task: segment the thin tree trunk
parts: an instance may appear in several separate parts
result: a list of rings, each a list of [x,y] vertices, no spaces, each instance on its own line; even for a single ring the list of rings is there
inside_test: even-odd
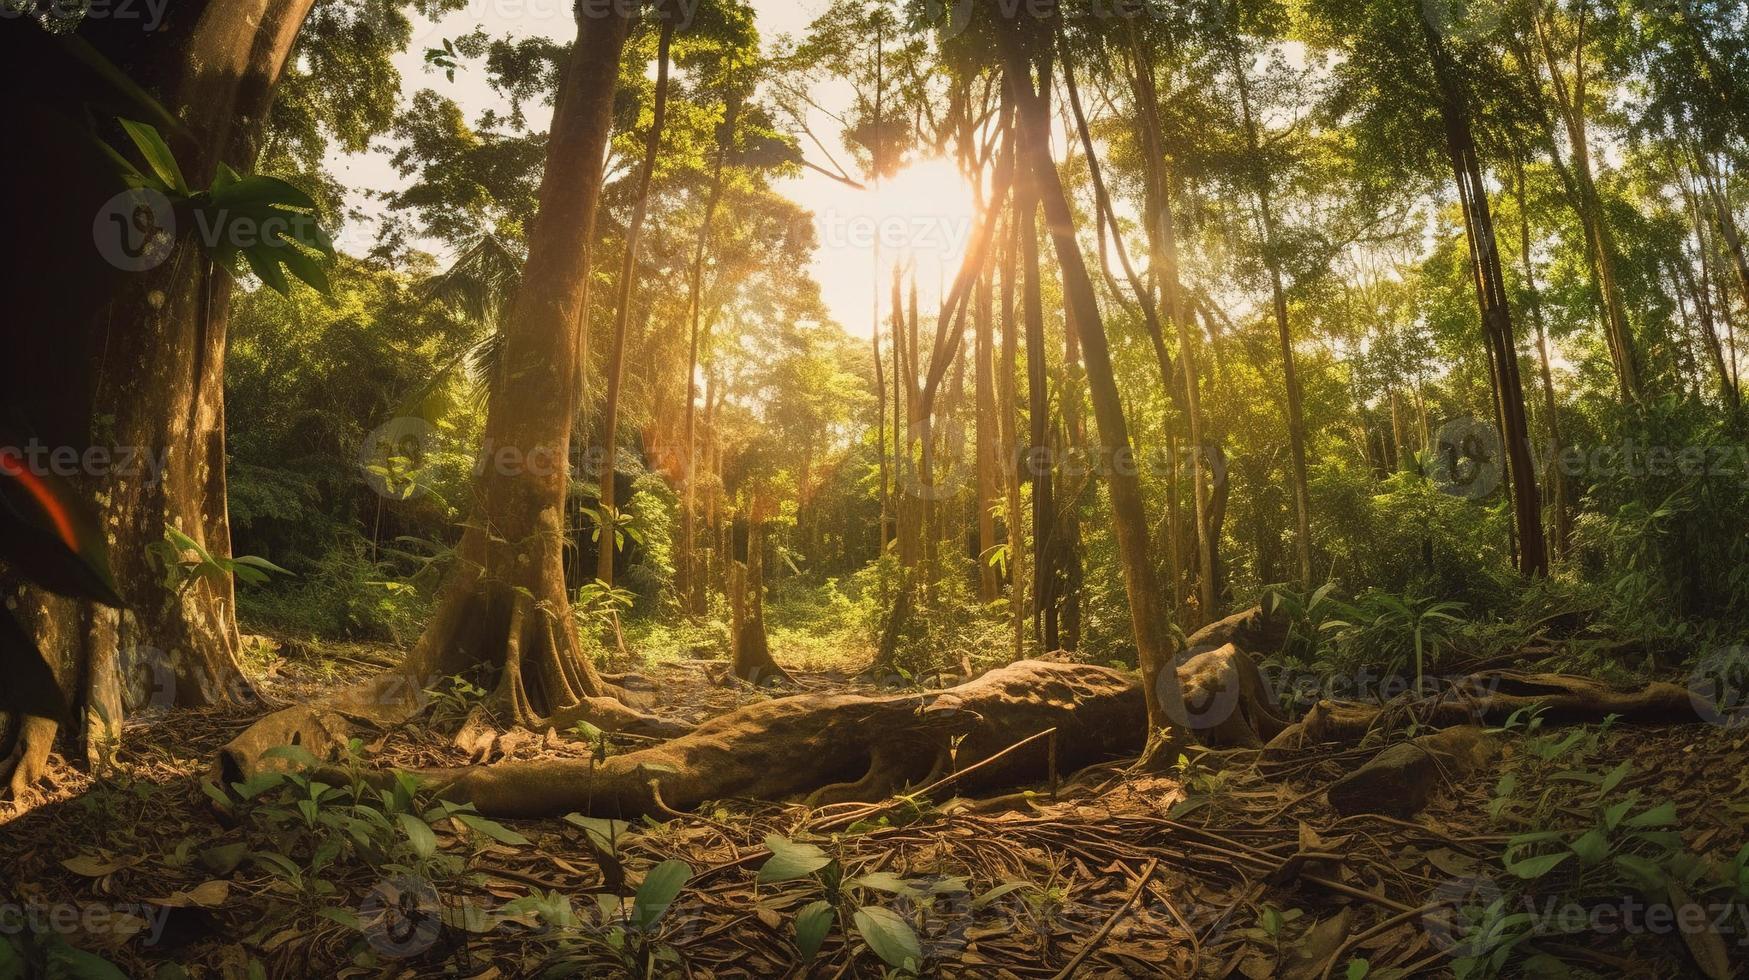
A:
[[[604,456],[601,464],[599,507],[600,538],[596,578],[605,585],[612,586],[617,545],[616,471],[618,411],[626,340],[638,252],[653,174],[665,123],[671,46],[673,31],[672,21],[664,21],[659,40],[652,125],[647,136],[637,184],[633,213],[626,232],[607,370],[602,432]]]
[[[1572,171],[1579,194],[1575,204],[1587,238],[1593,267],[1598,280],[1605,321],[1605,334],[1624,399],[1638,401],[1644,398],[1638,355],[1618,284],[1619,251],[1603,209],[1593,176],[1584,107],[1587,79],[1584,55],[1584,28],[1589,4],[1580,2],[1574,50],[1574,79],[1570,90],[1553,43],[1552,27],[1542,15],[1533,15],[1533,26],[1548,67],[1556,104],[1564,123],[1572,150]]]
[[[1487,193],[1470,126],[1468,98],[1441,37],[1422,12],[1422,28],[1439,87],[1440,108],[1459,197],[1462,203],[1483,327],[1496,381],[1496,405],[1507,459],[1519,569],[1526,575],[1547,576],[1548,556],[1540,518],[1540,501],[1532,462],[1512,321]]]
[[[995,521],[999,480],[997,453],[999,440],[994,379],[994,356],[993,263],[988,263],[980,276],[975,308],[975,369],[977,489],[978,575],[980,600],[986,604],[996,601],[1001,591],[996,569],[988,558],[997,545]]]
[[[684,445],[684,491],[682,505],[682,552],[677,589],[691,615],[702,616],[705,612],[705,589],[697,568],[695,462],[696,452],[695,418],[698,389],[696,378],[700,353],[701,302],[705,261],[714,219],[723,193],[723,170],[731,142],[739,103],[731,99],[725,109],[725,117],[708,196],[691,267],[688,304],[689,348],[686,382],[687,394],[682,437]]]
[[[1177,232],[1157,113],[1158,104],[1152,68],[1132,30],[1139,109],[1155,206],[1149,225],[1162,266],[1161,283],[1166,295],[1168,316],[1176,328],[1180,348],[1179,361],[1185,391],[1192,479],[1199,575],[1198,623],[1212,621],[1222,614],[1217,582],[1218,543],[1211,531],[1211,500],[1208,473],[1208,452],[1204,442],[1196,352],[1191,339],[1192,322],[1181,280]]]
[[[1556,395],[1553,380],[1540,291],[1537,281],[1532,253],[1532,240],[1522,157],[1514,157],[1516,199],[1520,220],[1521,263],[1529,312],[1536,333],[1544,412],[1549,439],[1549,453],[1552,487],[1552,557],[1557,561],[1565,558],[1571,534],[1571,518],[1567,482],[1560,462],[1563,450]]]
[[[1179,680],[1173,666],[1168,614],[1160,605],[1161,595],[1150,553],[1149,529],[1141,487],[1094,287],[1074,233],[1074,219],[1049,150],[1049,117],[1034,88],[1019,22],[1001,33],[1009,84],[1018,102],[1023,169],[1042,201],[1063,276],[1065,290],[1076,309],[1091,394],[1102,447],[1102,471],[1106,473],[1114,514],[1115,533],[1129,601],[1133,632],[1143,677],[1150,729],[1159,732],[1175,732],[1190,725]],[[1177,738],[1168,736],[1158,743],[1164,758],[1175,758]]]
[[[1295,502],[1296,536],[1299,581],[1302,586],[1310,586],[1313,577],[1309,489],[1303,397],[1298,377],[1280,249],[1275,222],[1272,197],[1272,182],[1264,167],[1257,127],[1251,106],[1250,83],[1242,61],[1235,17],[1232,51],[1233,70],[1240,99],[1241,114],[1255,177],[1255,190],[1262,233],[1265,264],[1270,276],[1271,296],[1281,354],[1290,450],[1290,479]]]

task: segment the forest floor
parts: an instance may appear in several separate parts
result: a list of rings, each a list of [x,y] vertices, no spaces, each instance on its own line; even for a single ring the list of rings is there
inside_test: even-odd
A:
[[[1723,866],[1749,842],[1749,731],[1704,725],[1649,729],[1603,725],[1507,733],[1498,768],[1439,792],[1430,808],[1410,819],[1336,815],[1320,791],[1376,749],[1313,749],[1265,762],[1256,750],[1210,754],[1167,776],[1132,775],[1120,759],[1064,783],[994,800],[913,800],[845,829],[809,832],[854,808],[728,801],[667,822],[609,826],[610,846],[591,846],[589,821],[505,821],[509,843],[467,833],[459,822],[434,820],[436,856],[453,858],[440,883],[426,886],[359,860],[256,860],[262,851],[304,854],[298,810],[279,822],[221,812],[203,789],[219,746],[254,719],[256,712],[189,711],[130,726],[111,766],[97,776],[57,763],[42,800],[0,812],[0,857],[15,913],[139,977],[491,977],[644,975],[656,950],[657,977],[892,976],[858,935],[834,926],[810,964],[797,952],[797,914],[824,894],[820,876],[761,884],[768,834],[813,842],[840,863],[848,905],[884,905],[914,925],[927,975],[1032,978],[1067,976],[1357,977],[1446,976],[1469,965],[1466,955],[1503,948],[1502,963],[1543,975],[1669,977],[1716,975],[1748,963],[1749,923],[1738,904],[1689,927],[1663,922],[1625,897],[1626,915],[1599,921],[1595,866],[1553,872],[1533,900],[1502,857],[1512,835],[1535,831],[1581,837],[1618,801],[1694,854]],[[661,712],[695,722],[765,695],[712,683],[720,661],[672,661],[637,665],[663,694]],[[352,648],[279,657],[264,682],[274,698],[294,701],[395,660],[390,649]],[[655,864],[683,860],[693,875],[646,946],[604,927]],[[464,763],[436,724],[390,732],[368,761],[379,768]],[[1494,917],[1505,938],[1480,950],[1462,921],[1494,901],[1525,918]],[[551,735],[513,749],[519,756],[592,754],[590,743]],[[797,674],[806,689],[844,690],[858,683],[848,672]],[[1575,922],[1561,895],[1586,893]],[[1677,890],[1670,904],[1715,907]]]

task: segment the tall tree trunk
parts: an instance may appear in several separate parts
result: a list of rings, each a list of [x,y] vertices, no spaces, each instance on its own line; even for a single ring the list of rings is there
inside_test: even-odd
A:
[[[1048,459],[1050,406],[1037,229],[1037,179],[1030,166],[1022,165],[1016,193],[1023,280],[1021,304],[1025,325],[1028,375],[1030,437],[1024,464],[1032,484],[1033,562],[1032,614],[1034,639],[1046,652],[1059,649],[1055,511],[1052,467]],[[1026,140],[1023,123],[1021,142]]]
[[[1605,320],[1605,335],[1624,399],[1638,401],[1645,397],[1638,355],[1618,284],[1619,253],[1593,177],[1584,106],[1587,84],[1584,31],[1589,5],[1582,0],[1579,7],[1574,46],[1574,76],[1570,89],[1551,35],[1554,26],[1543,15],[1533,15],[1533,26],[1549,70],[1556,104],[1566,129],[1572,153],[1572,172],[1578,194],[1575,205],[1587,238],[1592,266],[1597,279]]]
[[[31,369],[19,373],[6,401],[48,449],[107,451],[112,463],[76,477],[76,488],[96,501],[124,611],[29,590],[7,589],[17,616],[55,668],[67,702],[83,712],[88,756],[117,734],[125,711],[148,707],[213,705],[251,700],[254,692],[241,671],[233,585],[202,578],[180,592],[166,588],[152,552],[175,527],[217,556],[229,556],[223,381],[231,284],[194,240],[186,214],[169,253],[154,268],[123,270],[126,241],[92,244],[93,217],[117,206],[121,183],[88,143],[67,137],[68,121],[90,110],[104,135],[120,136],[113,117],[145,118],[138,107],[113,105],[110,90],[93,91],[58,39],[28,23],[13,23],[0,32],[0,78],[10,91],[35,93],[10,103],[16,111],[0,178],[9,193],[9,219],[33,235],[30,247],[18,250],[8,269],[9,358]],[[78,35],[153,95],[181,123],[159,122],[185,176],[196,187],[208,186],[221,161],[245,173],[255,164],[266,114],[312,0],[180,2],[158,31],[142,32],[137,19],[96,17],[79,25]],[[23,789],[37,779],[59,725],[38,705],[18,702],[22,693],[0,694],[0,711],[19,716],[28,744],[0,746],[23,751],[12,785]],[[172,215],[152,215],[165,228]]]
[[[485,466],[474,490],[474,516],[458,547],[458,560],[442,587],[427,629],[409,657],[409,673],[420,679],[459,673],[481,663],[501,667],[498,692],[519,722],[532,723],[583,698],[614,693],[596,673],[579,646],[561,567],[563,531],[559,517],[567,491],[572,414],[554,408],[574,404],[575,323],[584,300],[620,57],[630,30],[631,19],[619,15],[579,19],[579,37],[561,81],[523,280],[505,324],[501,371],[518,382],[493,388],[483,441],[497,460],[516,456],[519,466]]]
[[[978,575],[980,600],[986,604],[996,601],[1001,591],[996,567],[990,563],[989,557],[997,545],[995,519],[999,483],[998,454],[999,432],[994,379],[994,328],[993,263],[988,263],[980,276],[975,307],[975,373],[977,493]]]
[[[684,487],[682,506],[682,550],[677,591],[692,616],[703,616],[706,611],[704,580],[699,572],[696,540],[697,506],[695,481],[696,455],[695,415],[698,390],[696,378],[700,356],[700,328],[704,266],[714,219],[724,190],[723,171],[730,146],[733,142],[739,102],[732,98],[727,102],[708,196],[691,267],[688,302],[689,350],[686,380],[687,394],[683,425]]]
[[[1494,374],[1497,411],[1507,459],[1519,568],[1526,575],[1547,576],[1548,556],[1540,518],[1540,498],[1536,487],[1513,327],[1491,211],[1470,124],[1469,99],[1442,38],[1422,12],[1422,28],[1438,84],[1441,116],[1464,217],[1482,323]]]
[[[874,323],[872,343],[875,385],[878,404],[877,447],[880,477],[880,505],[879,548],[876,557],[884,557],[887,553],[890,539],[891,503],[890,495],[891,477],[887,445],[887,405],[888,397],[880,343],[880,326],[878,316]]]
[[[1241,116],[1245,131],[1248,151],[1252,158],[1259,222],[1262,233],[1265,265],[1270,277],[1271,295],[1283,365],[1283,377],[1290,452],[1290,479],[1295,502],[1296,542],[1299,581],[1302,586],[1310,586],[1313,574],[1309,489],[1303,397],[1298,377],[1281,256],[1274,215],[1272,179],[1265,168],[1257,126],[1251,105],[1251,89],[1247,70],[1241,59],[1242,46],[1237,33],[1238,20],[1235,15],[1232,43],[1232,66],[1240,101]]]
[[[1017,193],[1016,203],[1009,211],[1006,245],[1003,258],[1002,315],[1003,330],[999,401],[999,414],[1002,430],[1002,462],[1007,500],[1006,542],[1007,546],[1010,609],[1014,657],[1019,660],[1024,651],[1026,610],[1025,593],[1025,533],[1021,502],[1021,470],[1019,452],[1017,379],[1019,319],[1016,312],[1022,232]]]
[[[1218,541],[1213,533],[1208,449],[1204,441],[1196,353],[1191,334],[1194,324],[1180,276],[1179,249],[1170,182],[1166,169],[1164,145],[1157,115],[1158,100],[1151,63],[1132,31],[1136,92],[1153,198],[1153,211],[1148,224],[1161,266],[1161,281],[1169,317],[1176,329],[1180,348],[1179,359],[1185,393],[1197,547],[1199,592],[1198,622],[1210,622],[1222,615],[1218,587]]]
[[[1551,520],[1553,558],[1558,561],[1565,556],[1570,540],[1572,524],[1567,482],[1560,462],[1563,451],[1557,401],[1553,380],[1541,296],[1536,276],[1522,156],[1514,156],[1516,202],[1520,219],[1521,264],[1528,309],[1536,333],[1544,412],[1549,441],[1549,455],[1552,486]]]
[[[1160,733],[1177,732],[1192,723],[1185,711],[1183,694],[1174,666],[1168,614],[1161,606],[1161,594],[1150,553],[1149,531],[1139,477],[1094,287],[1075,236],[1073,215],[1049,150],[1049,117],[1034,87],[1019,20],[1001,32],[1008,81],[1018,102],[1023,170],[1041,199],[1062,272],[1066,294],[1075,306],[1102,452],[1101,469],[1106,475],[1114,513],[1115,534],[1130,607],[1133,633],[1143,677],[1150,728]],[[1156,757],[1175,758],[1175,737],[1161,738]]]
[[[660,32],[652,123],[646,138],[643,157],[637,179],[636,196],[632,215],[626,231],[607,368],[602,430],[603,458],[601,462],[598,516],[600,531],[596,579],[606,585],[612,586],[617,548],[616,472],[618,412],[625,348],[641,233],[646,214],[652,178],[665,123],[673,21],[665,19]]]

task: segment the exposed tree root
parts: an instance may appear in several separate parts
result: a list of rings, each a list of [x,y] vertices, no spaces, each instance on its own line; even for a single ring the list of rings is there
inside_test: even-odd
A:
[[[463,725],[456,743],[476,759],[485,759],[502,746],[496,723],[537,732],[552,728],[567,728],[585,720],[606,731],[672,738],[689,727],[630,707],[636,696],[597,675],[577,647],[574,632],[556,625],[556,617],[522,593],[474,582],[459,587],[479,590],[477,602],[465,620],[459,604],[433,622],[403,668],[348,687],[316,701],[270,713],[233,739],[220,751],[220,775],[229,784],[259,769],[263,752],[278,745],[300,745],[322,760],[334,758],[353,736],[363,731],[387,729],[416,717],[429,703],[424,690],[445,676],[469,669],[486,660],[481,651],[500,650],[502,658],[493,692]]]
[[[10,753],[0,761],[0,778],[7,781],[7,799],[17,801],[25,798],[36,788],[47,772],[49,758],[60,726],[55,720],[34,715],[26,715],[20,720]]]
[[[1286,640],[1289,623],[1284,615],[1265,613],[1261,606],[1255,606],[1206,625],[1189,636],[1185,642],[1186,649],[1192,656],[1230,644],[1255,655],[1266,655],[1278,651]]]
[[[756,703],[711,721],[671,742],[604,760],[536,760],[421,772],[447,799],[474,803],[482,812],[503,816],[547,816],[579,811],[621,818],[655,812],[658,794],[666,807],[684,810],[709,800],[735,797],[773,799],[813,796],[819,802],[859,798],[879,799],[904,786],[923,784],[954,737],[961,736],[954,759],[960,769],[990,757],[1028,736],[1056,727],[1060,766],[1075,768],[1137,751],[1145,733],[1145,708],[1139,687],[1131,676],[1109,668],[1025,661],[940,693],[876,696],[807,694]],[[971,791],[1025,782],[1046,770],[1049,749],[1042,741],[969,775],[960,789]]]
[[[1491,671],[1463,677],[1436,698],[1397,701],[1384,705],[1345,704],[1323,701],[1314,706],[1302,721],[1289,726],[1268,743],[1271,754],[1324,742],[1354,742],[1376,729],[1412,718],[1423,727],[1438,728],[1476,724],[1502,724],[1521,709],[1539,709],[1546,724],[1598,722],[1611,714],[1635,724],[1680,724],[1701,721],[1689,689],[1657,681],[1637,690],[1625,690],[1582,678],[1565,675]]]

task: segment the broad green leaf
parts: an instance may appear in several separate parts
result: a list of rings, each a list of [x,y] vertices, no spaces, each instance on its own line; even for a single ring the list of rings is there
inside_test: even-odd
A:
[[[154,174],[172,191],[185,197],[191,193],[173,153],[157,129],[149,124],[126,119],[117,120],[139,150]]]
[[[1639,828],[1662,827],[1674,824],[1677,820],[1677,809],[1674,801],[1667,801],[1651,809],[1628,818],[1625,822],[1625,826],[1632,828]]]
[[[803,907],[796,915],[795,923],[796,943],[804,963],[811,963],[816,957],[834,922],[834,910],[829,902],[820,900]]]
[[[857,930],[869,947],[882,961],[895,968],[917,972],[922,962],[922,954],[919,941],[911,925],[895,912],[880,906],[865,906],[858,909],[853,917]]]
[[[433,832],[428,824],[416,815],[408,813],[397,814],[399,823],[418,857],[422,859],[428,858],[436,851],[437,843]]]
[[[524,836],[494,821],[476,815],[457,813],[454,818],[469,828],[500,843],[516,846],[532,846],[532,842]]]
[[[616,847],[616,843],[628,833],[630,826],[627,822],[586,816],[576,813],[565,815],[565,821],[583,830],[604,850],[612,851]]]
[[[1604,830],[1593,829],[1571,842],[1569,847],[1585,866],[1590,866],[1599,863],[1607,857],[1609,850],[1608,839]]]
[[[48,980],[128,980],[127,974],[108,960],[96,954],[72,947],[61,935],[51,933],[44,943],[46,950],[44,972]]]
[[[632,917],[633,926],[647,930],[659,921],[692,875],[692,868],[684,862],[671,859],[660,863],[648,873],[635,896]]]
[[[1514,862],[1506,862],[1506,869],[1517,877],[1526,880],[1533,880],[1543,876],[1574,855],[1569,850],[1552,854],[1541,855]]]
[[[765,844],[772,852],[772,857],[761,867],[756,880],[761,883],[773,883],[800,879],[824,868],[832,862],[832,858],[815,845],[796,842],[782,836],[773,834],[765,836]]]

